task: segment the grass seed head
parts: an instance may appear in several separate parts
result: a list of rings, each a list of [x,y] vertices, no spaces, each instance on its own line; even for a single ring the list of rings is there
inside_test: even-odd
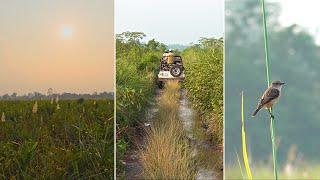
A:
[[[2,112],[1,121],[4,122],[6,121],[4,112]]]
[[[32,112],[35,113],[37,113],[38,109],[38,105],[37,100],[33,106]]]

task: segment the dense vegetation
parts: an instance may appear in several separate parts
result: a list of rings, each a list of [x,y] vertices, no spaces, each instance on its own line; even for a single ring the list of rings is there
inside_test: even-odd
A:
[[[319,132],[320,124],[318,107],[320,107],[319,100],[320,53],[320,49],[311,35],[298,25],[292,25],[284,28],[278,21],[281,8],[275,3],[271,4],[267,4],[269,36],[270,40],[269,44],[271,56],[270,62],[271,68],[271,80],[281,80],[286,83],[280,102],[276,104],[274,111],[277,128],[278,149],[278,159],[280,163],[279,169],[283,169],[284,165],[290,165],[300,169],[306,169],[307,164],[319,163],[319,153],[320,143],[317,139]],[[239,93],[243,90],[245,94],[245,99],[246,105],[245,110],[247,130],[248,146],[248,151],[251,158],[253,167],[258,168],[254,165],[268,166],[270,162],[271,146],[269,127],[269,114],[263,109],[253,120],[250,116],[256,105],[260,96],[266,88],[262,19],[260,2],[256,1],[246,0],[240,3],[233,0],[226,3],[226,34],[225,87],[225,125],[226,165],[237,165],[235,150],[240,152],[241,142],[240,129],[241,125],[240,116],[240,100]],[[296,152],[290,160],[288,153],[292,147],[296,147]]]
[[[199,112],[203,125],[208,126],[207,134],[211,137],[211,142],[222,146],[223,142],[223,39],[206,38],[202,38],[199,44],[191,46],[183,51],[182,54],[185,64],[185,68],[186,78],[184,82],[184,85],[187,90],[189,100],[191,100],[192,104]]]
[[[163,44],[156,41],[154,39],[147,42],[141,42],[146,34],[139,32],[125,32],[117,35],[116,41],[117,77],[117,140],[117,169],[119,175],[123,170],[123,163],[124,155],[133,136],[135,126],[140,126],[143,121],[144,113],[147,109],[149,104],[153,99],[154,93],[157,87],[156,82],[156,77],[159,65],[159,60],[167,47]],[[202,114],[201,118],[204,124],[209,126],[208,132],[212,141],[222,146],[222,129],[223,85],[223,39],[218,39],[202,38],[200,43],[189,47],[181,52],[185,61],[187,79],[184,85],[189,92],[189,97],[197,110]],[[181,53],[175,50],[176,55]],[[147,171],[152,173],[153,171]]]
[[[0,123],[0,171],[1,179],[11,178],[14,179],[83,179],[87,178],[106,179],[113,179],[113,100],[88,100],[80,99],[78,100],[62,100],[55,102],[49,100],[27,101],[0,101],[1,122]]]
[[[141,41],[145,36],[145,34],[140,32],[125,32],[116,36],[116,58],[117,70],[116,74],[117,90],[116,97],[117,95],[117,164],[119,172],[122,172],[122,164],[123,156],[126,150],[128,143],[130,143],[130,135],[132,128],[142,121],[143,114],[147,108],[149,102],[152,100],[154,91],[156,87],[156,74],[159,64],[159,60],[166,48],[165,45],[154,40],[151,40],[146,43],[142,43]]]

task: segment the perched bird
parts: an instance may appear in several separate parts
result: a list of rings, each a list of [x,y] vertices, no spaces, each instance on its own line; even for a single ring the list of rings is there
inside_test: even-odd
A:
[[[264,108],[268,109],[268,111],[271,117],[274,118],[273,114],[271,113],[271,109],[274,104],[276,103],[279,98],[281,94],[281,90],[282,86],[286,83],[284,83],[280,81],[273,81],[270,86],[263,94],[258,104],[256,109],[253,113],[252,115],[253,117],[258,113],[260,109]]]

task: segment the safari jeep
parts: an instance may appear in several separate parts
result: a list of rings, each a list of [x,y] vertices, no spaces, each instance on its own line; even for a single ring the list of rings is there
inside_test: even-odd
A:
[[[158,76],[158,86],[159,88],[163,88],[165,82],[169,80],[183,81],[185,77],[184,70],[184,68],[182,58],[181,56],[174,56],[174,60],[172,64],[168,64],[164,57],[160,59],[160,64]]]

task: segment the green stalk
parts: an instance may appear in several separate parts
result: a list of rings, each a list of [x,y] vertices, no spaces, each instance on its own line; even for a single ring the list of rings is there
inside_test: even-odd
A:
[[[270,69],[269,57],[268,40],[268,36],[266,22],[266,17],[265,4],[264,0],[261,0],[263,15],[263,25],[264,33],[265,59],[266,69],[267,83],[267,87],[269,87],[270,83],[270,73],[269,69]],[[274,176],[276,180],[278,179],[277,170],[277,160],[276,156],[277,152],[276,153],[275,136],[275,123],[274,118],[270,117],[270,131],[272,143],[273,165],[274,163]],[[272,114],[272,107],[270,110]]]

